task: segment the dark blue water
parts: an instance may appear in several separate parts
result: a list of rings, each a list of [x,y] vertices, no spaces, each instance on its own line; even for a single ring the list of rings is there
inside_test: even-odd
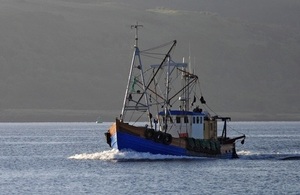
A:
[[[184,158],[158,155],[142,154],[128,151],[124,152],[110,150],[105,141],[103,133],[108,129],[110,123],[97,124],[93,123],[0,123],[0,183],[1,189],[0,194],[145,194],[300,194],[300,122],[230,122],[231,135],[247,134],[247,138],[244,145],[237,144],[239,159],[233,160],[226,160],[199,158]]]

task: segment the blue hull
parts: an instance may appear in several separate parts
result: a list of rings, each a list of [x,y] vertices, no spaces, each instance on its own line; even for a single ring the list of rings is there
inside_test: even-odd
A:
[[[112,147],[121,150],[128,149],[133,150],[139,152],[148,152],[154,154],[170,155],[183,156],[187,156],[187,150],[182,148],[170,145],[166,145],[161,143],[153,142],[155,141],[150,140],[122,132],[118,131],[117,134],[111,137],[112,143],[111,142]]]
[[[192,137],[191,139],[174,138],[169,142],[166,141],[165,137],[158,139],[156,134],[151,133],[146,127],[139,126],[135,126],[116,120],[116,123],[113,124],[105,134],[108,144],[113,148],[120,150],[132,150],[138,152],[156,154],[166,155],[181,156],[204,157],[219,158],[237,158],[235,147],[234,143],[230,143],[224,144],[220,146],[219,150],[206,148],[202,147],[197,147]]]
[[[145,152],[153,154],[169,155],[180,156],[191,156],[206,157],[210,157],[226,159],[230,159],[232,158],[232,154],[228,153],[226,154],[214,155],[215,156],[203,154],[197,153],[197,154],[189,152],[187,149],[171,145],[167,145],[150,140],[137,136],[119,131],[113,136],[111,136],[111,147],[120,150],[120,151],[125,150],[132,150],[138,152]]]

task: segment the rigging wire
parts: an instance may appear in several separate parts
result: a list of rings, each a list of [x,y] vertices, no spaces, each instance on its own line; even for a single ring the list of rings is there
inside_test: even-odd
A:
[[[165,47],[172,44],[173,42],[174,41],[170,41],[168,42],[155,47],[144,50],[140,51],[142,52],[145,52],[154,50]]]
[[[147,52],[142,52],[141,55],[147,55],[145,54],[150,55],[156,55],[161,56],[165,55],[165,53],[161,53]]]
[[[134,124],[139,121],[141,117],[146,113],[144,111],[136,120],[133,124]]]
[[[235,129],[231,126],[227,124],[227,127],[231,129],[231,130],[236,132],[240,134],[244,134],[243,135],[245,134]]]
[[[130,117],[129,121],[131,121],[135,112],[135,111],[131,113],[131,117]],[[125,116],[125,113],[124,114]]]
[[[205,103],[205,106],[213,113],[217,116],[218,114],[212,109],[206,104],[208,103]]]
[[[161,60],[164,58],[155,57],[150,55],[142,54],[140,55],[142,56],[154,59]],[[165,55],[164,53],[163,55]]]
[[[211,108],[210,107],[206,102],[205,104],[203,104],[207,109],[208,110],[216,115],[219,115]],[[203,94],[201,89],[201,85],[199,79],[197,81],[198,85],[197,85],[199,89],[201,97],[203,97]],[[200,99],[198,95],[196,93],[196,97],[199,99]]]

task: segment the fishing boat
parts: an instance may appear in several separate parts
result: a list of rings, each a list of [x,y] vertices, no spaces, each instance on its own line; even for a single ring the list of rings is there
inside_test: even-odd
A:
[[[236,150],[236,143],[239,139],[243,145],[246,137],[244,134],[234,137],[227,137],[227,123],[232,119],[229,117],[224,117],[210,114],[210,110],[202,94],[199,79],[192,69],[190,62],[186,63],[183,58],[182,62],[176,62],[173,58],[174,49],[177,44],[176,40],[156,47],[145,50],[140,50],[138,44],[138,32],[142,25],[137,24],[130,27],[135,30],[134,48],[122,109],[120,115],[105,134],[106,140],[110,147],[120,150],[131,150],[139,152],[145,152],[156,154],[182,156],[213,157],[218,158],[238,158]],[[220,135],[218,135],[218,123],[224,127],[219,129]],[[156,62],[150,63],[149,59]],[[145,60],[148,65],[143,64]],[[200,105],[197,104],[198,100]]]

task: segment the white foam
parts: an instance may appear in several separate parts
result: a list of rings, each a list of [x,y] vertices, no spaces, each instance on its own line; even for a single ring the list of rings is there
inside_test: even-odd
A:
[[[240,150],[242,151],[238,151],[237,154],[240,155],[247,156],[252,155],[256,155],[259,153],[255,153],[250,151],[244,150]]]
[[[75,155],[69,157],[69,159],[86,160],[90,159],[91,160],[111,160],[115,158],[115,156],[119,151],[115,149],[110,150],[101,152],[100,152],[88,154],[88,153],[79,154],[75,154]]]
[[[197,157],[177,156],[168,155],[154,154],[146,153],[131,151],[120,151],[116,149],[111,149],[113,150],[109,150],[95,153],[88,154],[86,153],[80,154],[76,154],[72,156],[69,157],[69,159],[84,160],[94,160],[115,161],[133,161],[138,160],[136,161],[143,160],[177,160],[183,159],[181,160],[189,159],[193,160],[194,159],[208,159],[206,158]]]

